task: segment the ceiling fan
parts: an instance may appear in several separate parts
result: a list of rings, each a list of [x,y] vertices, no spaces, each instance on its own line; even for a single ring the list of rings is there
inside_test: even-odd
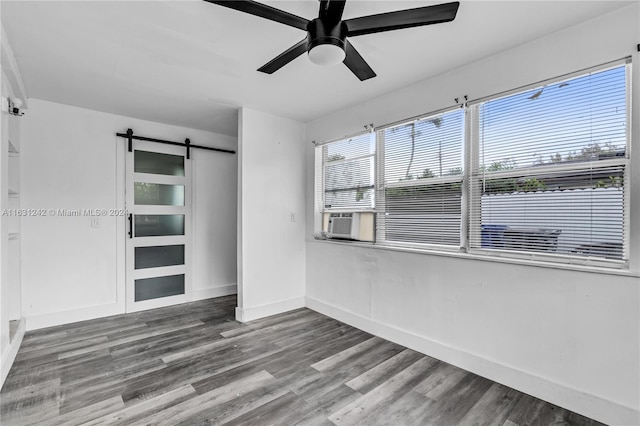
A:
[[[455,2],[384,13],[343,20],[342,16],[346,0],[320,0],[319,16],[311,21],[279,9],[251,0],[234,1],[216,0],[204,0],[209,2],[291,26],[307,32],[306,38],[302,40],[257,70],[270,75],[307,51],[311,62],[321,65],[331,65],[343,62],[362,82],[377,75],[346,38],[386,31],[454,21],[460,2]]]

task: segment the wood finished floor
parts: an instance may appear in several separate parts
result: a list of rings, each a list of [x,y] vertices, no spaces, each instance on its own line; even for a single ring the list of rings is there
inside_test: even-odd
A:
[[[173,307],[76,323],[27,333],[1,393],[1,425],[77,425],[82,424],[153,425],[431,425],[594,425],[599,423],[352,327],[305,308],[246,324],[234,321],[235,296],[231,296]]]

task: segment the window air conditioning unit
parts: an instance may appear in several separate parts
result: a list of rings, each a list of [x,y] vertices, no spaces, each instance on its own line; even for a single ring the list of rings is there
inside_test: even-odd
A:
[[[374,242],[375,217],[373,212],[351,212],[349,213],[323,213],[323,230],[327,238],[334,239],[344,239]]]

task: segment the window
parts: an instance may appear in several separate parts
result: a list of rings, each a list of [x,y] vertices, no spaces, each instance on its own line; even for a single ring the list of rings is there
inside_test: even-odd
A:
[[[516,94],[483,102],[471,107],[471,115],[477,130],[472,141],[470,236],[470,248],[530,252],[583,257],[592,256],[621,260],[625,258],[625,229],[627,152],[627,98],[626,65],[552,83]]]
[[[392,243],[427,244],[460,246],[461,205],[463,172],[464,112],[459,108],[454,111],[430,116],[404,124],[383,129],[378,131],[379,179],[378,204],[378,241]]]
[[[321,168],[321,174],[316,175],[322,180],[316,184],[316,188],[321,189],[318,195],[321,211],[342,210],[349,211],[367,209],[372,210],[374,206],[374,169],[375,141],[373,133],[366,133],[361,135],[326,144],[316,148],[316,158]]]
[[[628,263],[630,59],[493,97],[402,123],[377,128],[375,134],[369,133],[319,146],[316,150],[316,211],[324,229],[330,212],[367,210],[376,212],[375,243],[379,245],[460,250],[476,254],[615,267],[624,267]]]

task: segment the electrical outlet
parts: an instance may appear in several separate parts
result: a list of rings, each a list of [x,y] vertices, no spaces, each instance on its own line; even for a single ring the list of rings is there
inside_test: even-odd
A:
[[[293,212],[291,212],[290,215],[290,221],[292,222],[296,222],[296,214]]]
[[[91,227],[94,228],[99,228],[100,226],[100,217],[98,216],[92,216],[91,219]]]

